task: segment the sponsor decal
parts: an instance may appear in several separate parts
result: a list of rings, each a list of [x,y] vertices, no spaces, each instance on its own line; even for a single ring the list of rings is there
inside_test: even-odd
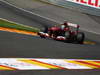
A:
[[[80,4],[92,7],[99,8],[100,10],[100,0],[66,0],[64,1],[68,1]]]

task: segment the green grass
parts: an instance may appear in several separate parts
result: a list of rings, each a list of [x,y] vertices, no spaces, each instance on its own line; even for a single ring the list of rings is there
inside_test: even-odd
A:
[[[11,22],[5,21],[7,20],[0,19],[0,27],[12,28],[15,29],[28,31],[33,32],[38,32],[41,31],[37,28],[32,27],[20,24],[18,24]]]

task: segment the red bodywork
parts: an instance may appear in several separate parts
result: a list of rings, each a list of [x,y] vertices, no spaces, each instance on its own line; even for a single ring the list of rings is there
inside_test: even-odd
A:
[[[65,28],[62,30],[60,29],[62,28],[58,27],[54,26],[56,27],[52,27],[47,30],[51,31],[69,31],[70,29],[69,28]]]
[[[69,25],[64,28],[60,27],[62,26],[58,27],[60,26],[56,26],[49,28],[45,28],[45,30],[46,31],[42,32],[37,33],[39,34],[41,38],[51,38],[55,40],[58,40],[68,42],[74,42],[82,44],[84,40],[85,36],[84,33],[79,31],[79,25],[69,23]]]

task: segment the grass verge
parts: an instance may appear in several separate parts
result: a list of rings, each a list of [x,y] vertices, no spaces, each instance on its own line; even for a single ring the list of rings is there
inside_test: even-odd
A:
[[[20,24],[19,24],[12,22],[2,19],[0,19],[0,27],[12,28],[15,29],[27,31],[34,32],[38,32],[41,31],[37,28],[32,27]]]

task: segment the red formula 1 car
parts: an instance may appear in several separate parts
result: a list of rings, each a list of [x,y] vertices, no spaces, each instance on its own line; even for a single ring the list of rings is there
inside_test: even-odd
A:
[[[41,32],[38,33],[41,38],[51,38],[55,40],[66,42],[70,43],[74,43],[83,44],[85,38],[85,34],[84,33],[79,31],[79,25],[70,23],[68,23],[67,27],[63,27],[63,29],[61,28],[61,24],[60,26],[56,26],[48,28],[45,28],[45,31]]]

